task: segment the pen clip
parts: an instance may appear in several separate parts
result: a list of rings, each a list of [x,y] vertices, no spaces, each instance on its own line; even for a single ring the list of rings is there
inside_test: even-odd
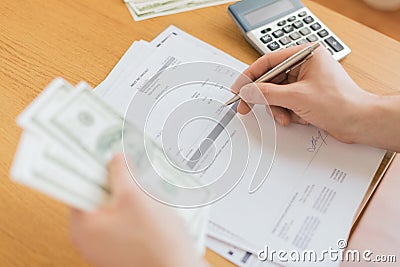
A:
[[[300,66],[312,57],[314,53],[312,51],[310,54],[306,56],[303,60],[298,63],[285,71],[285,74],[287,74],[291,71],[295,69]]]

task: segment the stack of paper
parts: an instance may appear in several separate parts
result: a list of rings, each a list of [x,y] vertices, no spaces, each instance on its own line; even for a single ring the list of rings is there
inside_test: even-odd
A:
[[[133,18],[138,21],[155,17],[167,15],[196,9],[230,2],[233,0],[125,0],[127,6]]]
[[[268,135],[258,136],[252,123],[254,118],[250,115],[233,119],[227,124],[223,124],[229,136],[229,141],[224,135],[214,136],[214,141],[218,154],[211,167],[203,173],[206,178],[217,177],[216,169],[224,164],[225,155],[231,146],[238,146],[243,157],[232,158],[232,165],[241,165],[243,161],[248,161],[243,177],[236,187],[223,198],[211,204],[211,213],[208,231],[207,246],[239,266],[298,265],[309,265],[309,262],[294,261],[281,262],[274,258],[272,263],[268,261],[262,262],[257,259],[256,253],[268,246],[269,250],[301,251],[314,250],[320,259],[320,253],[330,248],[342,251],[352,225],[354,217],[374,174],[384,155],[385,151],[360,145],[350,145],[339,142],[323,131],[311,126],[292,125],[288,127],[276,127],[276,143],[272,144],[270,140],[275,140],[274,136]],[[94,91],[111,105],[121,112],[129,110],[130,104],[138,94],[143,95],[143,85],[160,71],[172,66],[180,66],[180,63],[211,61],[222,66],[226,65],[240,72],[247,67],[244,63],[176,28],[171,26],[149,43],[145,41],[134,42],[106,79]],[[139,120],[147,114],[140,111],[142,106],[157,105],[169,87],[175,84],[176,77],[172,74],[169,81],[159,82],[157,80],[137,104],[136,114]],[[152,133],[156,139],[166,134],[162,123],[164,116],[172,111],[167,104],[162,113],[157,114],[160,119],[159,124],[155,123]],[[233,95],[215,90],[201,96],[206,100],[212,99],[223,103]],[[182,101],[182,96],[178,94],[168,100],[172,107]],[[194,140],[204,138],[203,131],[192,130],[190,134]],[[324,262],[319,262],[324,266],[338,266],[340,262],[326,258]],[[267,125],[266,130],[274,123],[272,118],[265,116],[261,124]],[[189,99],[198,96],[196,89],[192,92],[181,92]],[[243,135],[241,131],[241,123],[246,124],[248,136]],[[257,175],[257,171],[264,168],[262,174],[267,175],[264,184],[262,175]],[[260,186],[259,190],[250,195],[249,188]],[[257,147],[262,150],[263,159],[257,153]],[[193,143],[188,143],[186,148],[193,148]],[[254,179],[259,182],[252,186]]]

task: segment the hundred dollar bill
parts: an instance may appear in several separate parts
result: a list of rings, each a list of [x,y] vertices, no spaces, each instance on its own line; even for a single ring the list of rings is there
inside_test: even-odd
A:
[[[159,12],[161,11],[170,9],[176,6],[177,6],[181,5],[183,1],[181,0],[161,0],[159,1],[138,2],[134,1],[127,1],[125,2],[129,2],[131,6],[139,16],[150,12]]]
[[[144,2],[137,4],[136,0],[135,2],[130,1],[126,2],[128,8],[134,20],[138,21],[155,17],[173,14],[192,10],[221,4],[233,1],[231,0],[196,0],[188,1],[184,0],[180,1],[176,1],[166,2],[162,1],[161,4],[158,4],[153,1],[149,2],[147,6]]]
[[[74,207],[84,210],[90,211],[99,206],[104,195],[95,199],[96,197],[91,190],[85,190],[81,183],[69,185],[66,187],[62,185],[66,183],[70,180],[70,175],[65,172],[68,171],[59,169],[57,175],[51,170],[58,167],[56,166],[50,166],[43,162],[47,160],[43,157],[43,152],[45,148],[45,144],[41,138],[30,133],[24,133],[21,137],[17,152],[15,156],[11,171],[11,175],[15,181],[21,183]],[[93,185],[92,189],[97,190]],[[64,176],[58,176],[58,174],[62,174]],[[47,166],[43,166],[42,162]],[[78,186],[75,188],[71,187]]]
[[[150,13],[158,13],[165,12],[171,10],[178,9],[183,6],[193,3],[193,1],[191,0],[181,0],[177,1],[159,2],[154,2],[135,4],[131,2],[130,3],[130,4],[135,11],[136,14],[140,15],[144,15]]]
[[[17,124],[22,128],[36,135],[41,136],[51,143],[59,144],[70,149],[75,149],[76,155],[80,158],[80,162],[86,162],[86,168],[102,168],[103,166],[99,164],[90,157],[84,154],[79,153],[76,147],[70,145],[67,140],[58,134],[51,126],[48,122],[50,118],[69,97],[73,94],[83,90],[83,86],[79,87],[76,89],[62,78],[57,78],[50,83],[43,91],[17,118]]]

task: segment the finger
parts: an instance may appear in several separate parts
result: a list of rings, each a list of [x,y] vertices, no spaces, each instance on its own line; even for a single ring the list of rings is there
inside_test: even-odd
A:
[[[269,83],[254,83],[246,85],[242,87],[239,93],[242,99],[246,102],[252,104],[266,104],[276,106],[280,106],[289,109],[293,110],[298,103],[302,101],[301,99],[298,99],[303,88],[302,82],[296,82],[298,83],[287,84],[281,85]]]
[[[250,112],[252,107],[253,106],[248,104],[242,100],[240,100],[237,110],[239,113],[244,115]]]
[[[288,75],[286,73],[282,73],[280,74],[276,77],[274,78],[270,81],[267,82],[277,84],[282,84],[287,83],[287,81]]]
[[[243,73],[236,79],[236,80],[232,86],[230,88],[233,93],[237,94],[240,90],[240,88],[249,83],[254,82],[250,78]]]
[[[308,125],[309,123],[305,120],[292,111],[290,111],[290,120],[291,122],[303,125]]]
[[[266,54],[257,60],[248,68],[243,72],[243,75],[247,76],[250,80],[254,81],[258,78],[262,76],[265,72],[279,64],[285,60],[305,47],[309,46],[309,44],[304,44],[302,45],[296,46],[285,49],[279,50],[275,52]]]
[[[291,120],[291,115],[289,111],[289,110],[286,109],[278,106],[270,106],[265,108],[270,109],[272,115],[276,122],[283,126],[286,126],[290,124]]]
[[[79,236],[80,230],[83,226],[85,221],[86,215],[87,213],[81,210],[71,207],[69,211],[69,226],[71,230],[70,231],[70,237],[72,241],[77,240],[78,236]]]
[[[71,206],[69,210],[70,212],[70,216],[74,218],[80,218],[84,216],[85,212],[79,209],[72,207]]]
[[[112,195],[117,196],[117,197],[126,191],[127,188],[134,187],[134,185],[131,181],[132,178],[130,174],[123,154],[121,153],[115,155],[111,161],[108,166],[108,175],[110,188]]]
[[[76,225],[81,224],[82,221],[83,223],[86,214],[85,212],[75,208],[71,207],[70,210],[69,215],[69,219],[70,227],[75,229]]]
[[[301,67],[299,67],[295,69],[291,71],[290,71],[287,77],[287,83],[293,83],[298,81],[299,80],[298,77],[299,72],[300,68]]]
[[[261,57],[257,60],[250,66],[237,78],[235,82],[231,87],[231,91],[234,93],[238,93],[241,87],[254,81],[261,76],[267,71],[280,63],[302,49],[308,45],[306,44],[301,45],[285,49],[273,53],[269,53]],[[292,73],[298,73],[297,70]]]

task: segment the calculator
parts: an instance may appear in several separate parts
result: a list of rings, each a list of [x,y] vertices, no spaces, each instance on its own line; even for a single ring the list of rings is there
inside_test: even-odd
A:
[[[336,60],[340,60],[346,56],[351,52],[350,48],[341,40],[299,0],[243,0],[228,6],[228,11],[248,42],[261,54],[266,54],[281,49],[310,42],[318,42],[326,48]]]

